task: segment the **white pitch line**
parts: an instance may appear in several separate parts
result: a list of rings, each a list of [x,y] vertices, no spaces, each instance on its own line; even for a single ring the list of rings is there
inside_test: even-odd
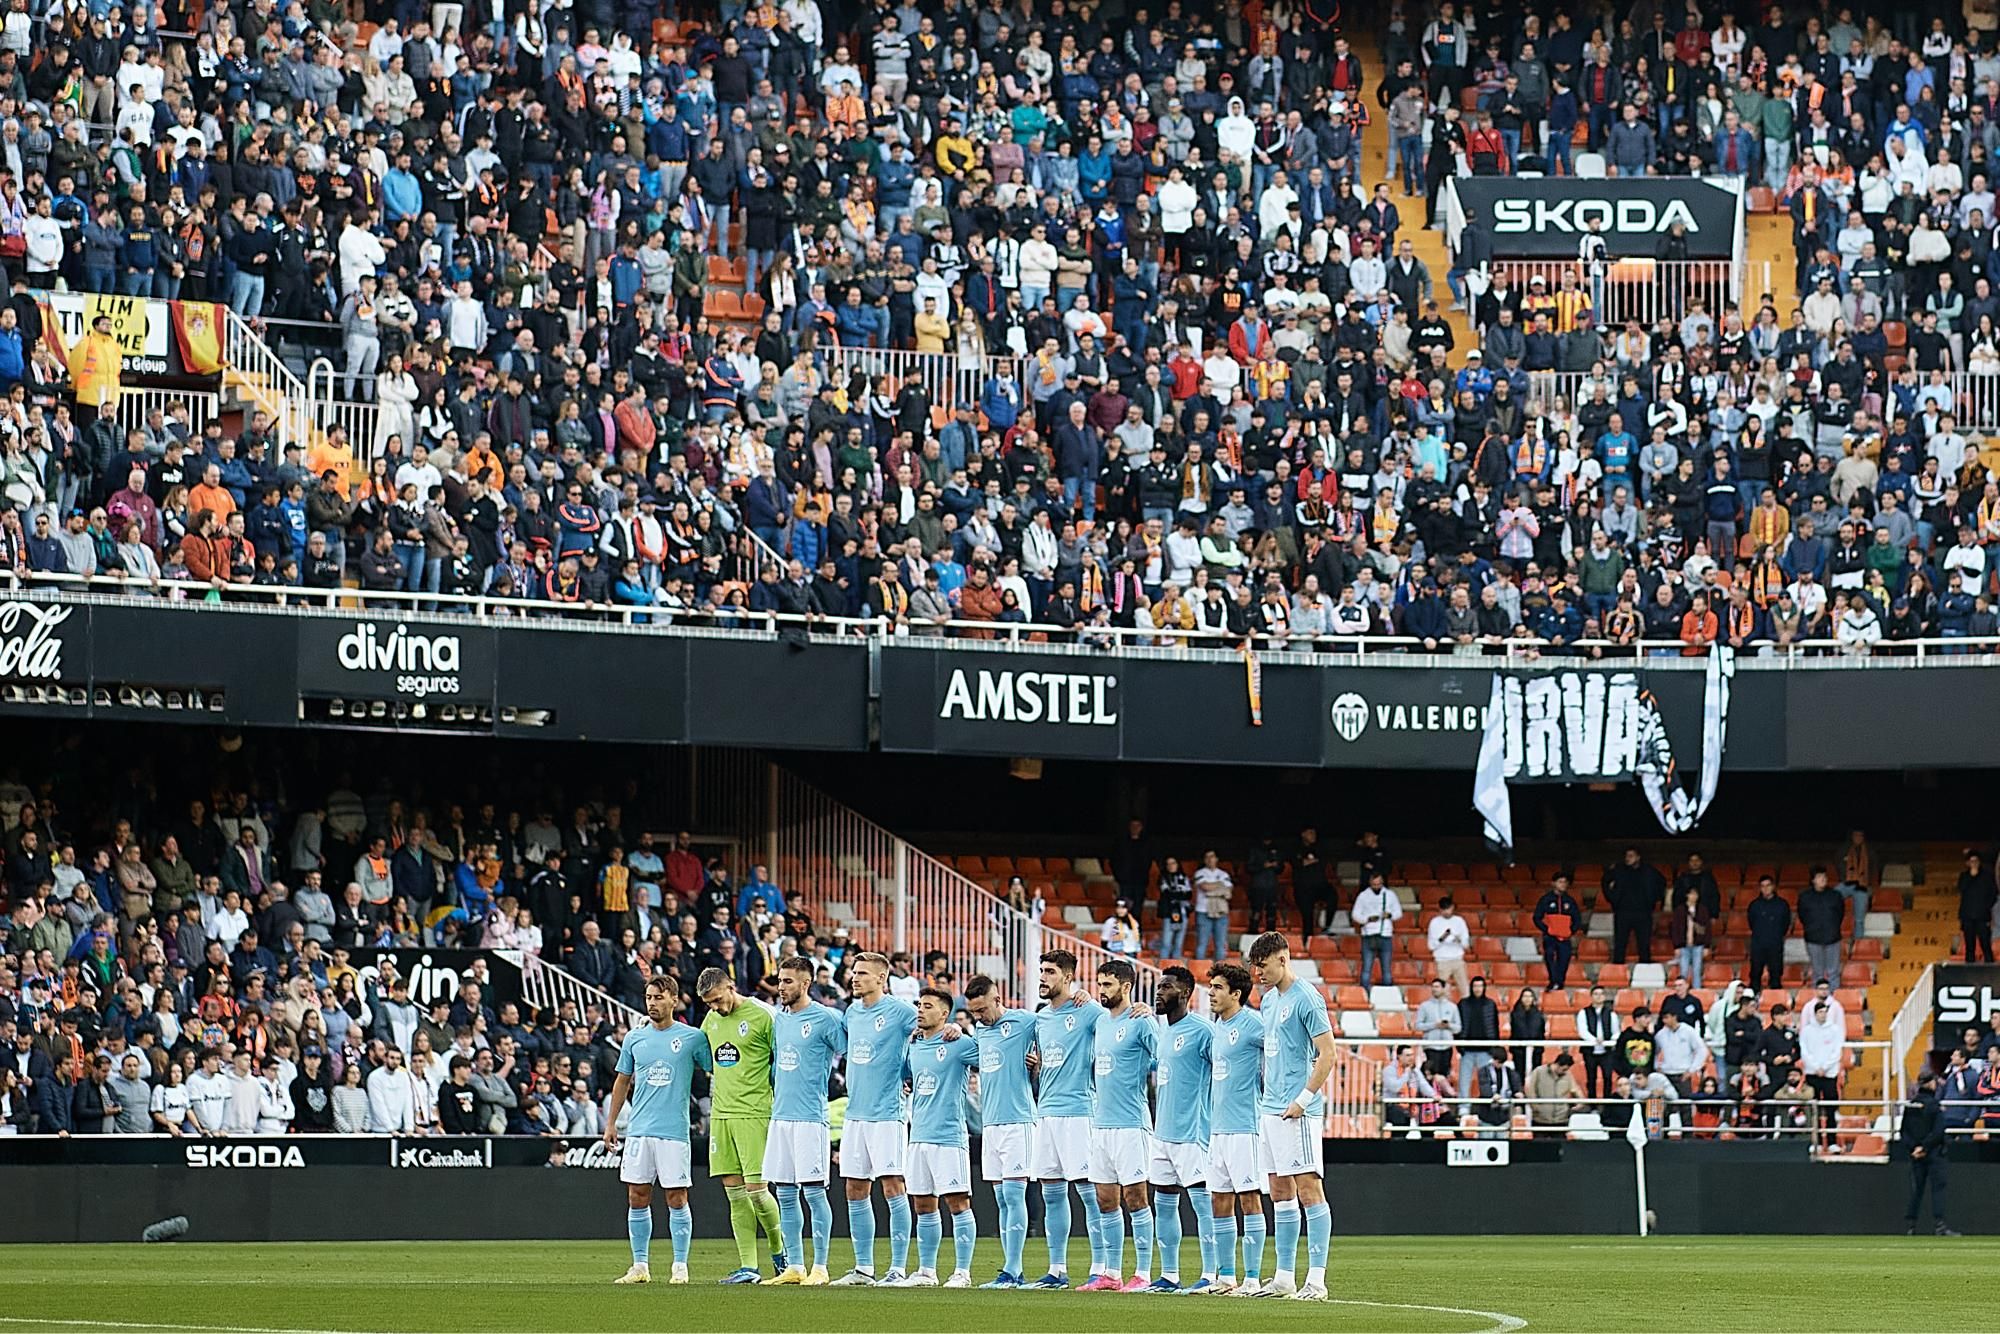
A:
[[[1512,1334],[1525,1328],[1528,1323],[1525,1319],[1504,1313],[1457,1307],[1350,1299],[1328,1298],[1329,1304],[1471,1316],[1492,1322],[1487,1326],[1468,1334]]]
[[[151,1322],[131,1322],[62,1318],[47,1319],[0,1316],[0,1325],[42,1330],[136,1331],[163,1331],[167,1334],[357,1334],[347,1331],[230,1325],[171,1324]],[[1525,1319],[1504,1313],[1459,1307],[1350,1299],[1328,1298],[1328,1304],[1470,1316],[1491,1322],[1486,1326],[1466,1334],[1514,1334],[1528,1326]]]
[[[353,1331],[318,1330],[230,1325],[171,1324],[155,1322],[130,1322],[64,1318],[32,1318],[0,1316],[0,1325],[42,1330],[168,1331],[172,1334],[357,1334]]]

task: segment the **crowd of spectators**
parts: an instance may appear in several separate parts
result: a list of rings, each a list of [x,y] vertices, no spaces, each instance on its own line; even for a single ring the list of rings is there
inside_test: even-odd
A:
[[[282,802],[265,783],[217,784],[199,797],[158,791],[137,767],[116,780],[24,782],[21,769],[0,778],[0,1133],[274,1134],[286,1131],[598,1135],[624,1028],[654,971],[670,971],[692,997],[702,969],[722,968],[743,995],[774,1000],[777,963],[798,953],[817,961],[816,997],[841,1005],[850,950],[844,930],[825,934],[757,867],[743,884],[679,837],[630,832],[618,800],[581,801],[560,819],[540,804],[406,802],[386,780],[361,793],[341,775],[322,793]],[[456,990],[379,950],[411,947],[497,949],[558,963],[597,992],[539,1011],[499,991],[495,960],[451,956]],[[900,955],[893,986],[953,980],[948,959],[926,958],[922,979]]]
[[[1388,75],[1372,84],[1348,40],[1302,3],[730,3],[659,21],[643,7],[321,3],[132,17],[74,9],[10,14],[0,47],[12,110],[0,156],[0,253],[18,293],[0,319],[0,380],[41,342],[32,288],[50,285],[227,300],[243,315],[339,326],[346,392],[381,404],[376,440],[317,434],[292,454],[254,418],[235,438],[164,419],[129,433],[21,390],[0,423],[0,567],[211,584],[409,589],[714,614],[867,615],[921,632],[990,633],[980,621],[1293,643],[1397,632],[1422,646],[1826,642],[1860,652],[1912,637],[1991,635],[2000,502],[1949,371],[2000,372],[2000,300],[1989,284],[2000,52],[1944,6],[1550,8],[1392,4],[1375,36]],[[1440,275],[1408,243],[1450,176],[1571,169],[1575,136],[1618,172],[1720,175],[1775,190],[1796,224],[1799,300],[1678,309],[1649,328],[1601,319],[1595,258],[1551,284],[1487,280],[1492,238],[1475,217]],[[741,265],[755,327],[710,320],[704,294]],[[948,374],[864,359],[871,349],[931,354]]]

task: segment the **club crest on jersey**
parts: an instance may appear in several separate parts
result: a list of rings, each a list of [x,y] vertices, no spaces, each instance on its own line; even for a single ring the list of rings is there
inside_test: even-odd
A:
[[[1237,1044],[1240,1036],[1240,1030],[1236,1029],[1231,1029],[1227,1036],[1227,1042],[1231,1045]]]
[[[1186,1041],[1185,1036],[1177,1036],[1174,1041],[1174,1050],[1177,1052],[1184,1050]]]
[[[877,1016],[874,1021],[874,1029],[879,1032],[885,1029],[887,1020],[887,1016]]]
[[[800,1035],[803,1039],[809,1037],[812,1029],[812,1023],[808,1021],[801,1024],[800,1031]]]
[[[947,1057],[947,1050],[941,1046],[935,1049],[935,1060],[940,1063],[944,1062]]]
[[[1121,1024],[1114,1031],[1114,1041],[1122,1041],[1126,1033],[1126,1026]]]
[[[670,1051],[677,1054],[682,1050],[682,1039],[678,1038],[670,1039]]]
[[[740,1036],[747,1036],[750,1025],[748,1020],[739,1021],[738,1030]]]
[[[1069,1016],[1065,1018],[1064,1025],[1066,1031],[1074,1031],[1076,1024],[1076,1020],[1075,1016]]]

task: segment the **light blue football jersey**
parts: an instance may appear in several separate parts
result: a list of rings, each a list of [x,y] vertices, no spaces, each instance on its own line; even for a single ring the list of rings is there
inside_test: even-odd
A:
[[[697,1029],[677,1021],[662,1030],[649,1022],[629,1032],[621,1046],[617,1072],[632,1077],[629,1105],[631,1110],[625,1133],[629,1136],[686,1141],[690,1139],[690,1104],[693,1094],[692,1073],[697,1066],[704,1070],[714,1069],[707,1038]]]
[[[1172,1024],[1162,1024],[1158,1036],[1158,1064],[1155,1076],[1156,1103],[1156,1138],[1164,1142],[1207,1145],[1211,1135],[1212,1082],[1210,1070],[1213,1030],[1207,1019],[1188,1013]]]
[[[848,1099],[847,1121],[899,1121],[904,1119],[902,1089],[905,1049],[916,1026],[917,1013],[914,1004],[885,994],[872,1007],[856,1002],[845,1011]]]
[[[968,1144],[966,1096],[969,1072],[979,1064],[980,1056],[977,1042],[968,1038],[950,1041],[941,1037],[919,1038],[907,1048],[905,1075],[911,1090],[911,1117],[910,1142],[962,1147]]]
[[[833,1061],[846,1051],[846,1031],[840,1013],[814,1001],[796,1012],[780,1006],[773,1018],[773,1119],[823,1124],[828,1122],[827,1090]]]
[[[1103,1012],[1101,1005],[1078,994],[1060,1007],[1047,1006],[1036,1013],[1036,1045],[1039,1057],[1037,1113],[1040,1117],[1060,1116],[1075,1117],[1091,1116],[1093,1108],[1093,1067],[1096,1020]]]
[[[1031,1124],[1036,1118],[1035,1098],[1026,1059],[1037,1038],[1036,1016],[1027,1010],[1006,1009],[995,1024],[976,1026],[975,1036],[979,1051],[980,1118],[983,1125]]]
[[[1258,1128],[1258,1107],[1261,1101],[1264,1030],[1263,1019],[1258,1010],[1246,1004],[1228,1020],[1213,1020],[1210,1056],[1212,1095],[1211,1134],[1254,1134]]]
[[[1092,1114],[1092,1127],[1101,1129],[1152,1128],[1148,1088],[1156,1060],[1158,1024],[1152,1017],[1137,1018],[1128,1007],[1116,1015],[1100,1009],[1094,1040],[1095,1099]]]
[[[1296,978],[1288,989],[1264,988],[1260,1005],[1264,1023],[1264,1054],[1263,1091],[1258,1107],[1268,1115],[1284,1112],[1297,1098],[1308,1117],[1323,1117],[1326,1103],[1317,1089],[1308,1097],[1300,1098],[1314,1061],[1314,1038],[1331,1030],[1325,1000],[1317,985]]]

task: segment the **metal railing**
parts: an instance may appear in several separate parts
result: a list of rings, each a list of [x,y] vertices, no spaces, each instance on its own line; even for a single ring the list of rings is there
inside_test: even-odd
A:
[[[261,332],[226,306],[217,306],[223,315],[223,359],[225,384],[239,388],[247,398],[273,418],[274,432],[279,448],[292,443],[309,446],[311,438],[307,390],[266,341]]]
[[[899,384],[914,376],[934,405],[949,410],[962,403],[977,404],[988,377],[1011,359],[987,355],[967,361],[953,353],[922,352],[911,350],[837,346],[822,348],[822,369],[835,384],[844,386],[855,373],[866,375],[871,383],[884,375],[894,376]]]
[[[1339,1035],[1334,1039],[1350,1070],[1348,1083],[1339,1082],[1342,1062],[1336,1063],[1336,1081],[1328,1087],[1330,1136],[1372,1138],[1380,1135],[1449,1136],[1464,1133],[1469,1118],[1491,1102],[1456,1084],[1436,1098],[1415,1097],[1402,1100],[1412,1108],[1422,1105],[1439,1114],[1428,1120],[1412,1116],[1410,1124],[1389,1125],[1383,1111],[1397,1102],[1385,1097],[1382,1076],[1399,1051],[1410,1047],[1426,1058],[1435,1050],[1449,1049],[1461,1055],[1466,1052],[1533,1051],[1548,1059],[1565,1050],[1573,1055],[1578,1089],[1587,1091],[1579,1041],[1552,1036],[1535,1039],[1472,1039],[1370,1038]],[[1896,1043],[1878,1039],[1854,1039],[1844,1042],[1842,1080],[1865,1065],[1880,1063],[1882,1078],[1880,1097],[1817,1100],[1814,1109],[1831,1111],[1837,1120],[1825,1128],[1758,1125],[1758,1134],[1816,1133],[1832,1144],[1836,1135],[1876,1134],[1888,1139],[1895,1135],[1902,1098],[1890,1078]],[[1524,1093],[1529,1070],[1516,1065],[1521,1091],[1505,1101],[1511,1113],[1508,1122],[1479,1124],[1478,1131],[1538,1135],[1575,1135],[1578,1127],[1532,1118],[1535,1106],[1587,1108],[1628,1106],[1636,1099],[1615,1097],[1534,1099]],[[1687,1079],[1697,1085],[1709,1069],[1720,1075],[1720,1051],[1711,1046],[1709,1060]],[[1688,1112],[1703,1101],[1685,1096],[1671,1105]],[[1842,1114],[1866,1118],[1866,1126],[1837,1125]],[[1686,1134],[1700,1132],[1685,1116],[1681,1128]],[[1601,1126],[1584,1127],[1597,1133],[1587,1137],[1605,1138]],[[1756,1104],[1770,1106],[1768,1095]],[[1744,1100],[1730,1098],[1732,1107]]]
[[[190,439],[199,436],[208,423],[220,415],[220,393],[146,388],[126,388],[121,392],[117,412],[118,422],[127,429],[144,429],[153,410],[158,409],[171,420],[171,409],[176,406],[186,407]]]
[[[646,1021],[644,1015],[602,990],[583,982],[561,966],[535,955],[524,955],[522,964],[523,997],[535,1010],[548,1009],[560,1011],[564,1004],[574,1002],[581,1017],[595,1007],[609,1020],[634,1027]]]
[[[541,624],[574,622],[660,633],[770,637],[785,632],[865,639],[908,646],[1096,657],[1107,653],[1210,661],[1242,658],[1241,637],[1213,631],[1105,626],[1077,629],[1030,623],[955,620],[915,627],[878,618],[613,603],[563,603],[490,595],[236,584],[31,571],[0,571],[0,596],[131,602],[199,602],[218,590],[224,604],[257,610],[380,614],[387,610],[443,618],[504,619]],[[1628,666],[1641,660],[1651,670],[1702,670],[1704,647],[1677,640],[1647,640],[1632,645],[1584,639],[1566,646],[1528,637],[1427,648],[1411,636],[1295,636],[1281,642],[1253,634],[1252,647],[1279,662],[1308,659],[1330,665],[1364,654],[1373,665],[1419,669],[1446,665],[1527,663],[1554,656],[1566,663]],[[1879,643],[1867,654],[1827,640],[1740,649],[1737,666],[1753,670],[1905,668],[1944,664],[1983,667],[2000,655],[2000,636],[1922,639]],[[779,559],[762,547],[759,561]]]
[[[1574,279],[1576,289],[1589,295],[1599,328],[1617,328],[1634,319],[1647,329],[1663,316],[1680,320],[1698,299],[1710,318],[1719,322],[1727,307],[1741,303],[1748,278],[1755,293],[1773,290],[1770,262],[1740,265],[1728,260],[1661,260],[1630,258],[1610,261],[1601,274],[1593,275],[1588,266],[1574,260],[1495,260],[1487,268],[1491,278],[1505,277],[1514,293],[1527,296],[1533,278],[1542,277],[1550,294],[1560,292],[1566,275]]]
[[[1031,1007],[1036,1003],[1040,954],[1058,948],[1076,955],[1079,982],[1088,989],[1100,964],[1118,957],[1094,941],[1041,923],[960,873],[786,771],[770,767],[768,863],[786,893],[811,906],[815,921],[846,926],[855,943],[883,951],[909,951],[919,964],[930,951],[944,951],[960,980],[973,972],[984,972],[1000,981],[1010,1000]],[[1154,1001],[1161,971],[1155,965],[1128,958],[1138,975],[1137,998],[1148,1005]]]
[[[310,363],[305,388],[307,411],[312,428],[328,433],[336,426],[344,429],[357,461],[371,462],[382,453],[386,444],[386,416],[379,403],[352,398],[344,390],[345,379],[331,360],[325,357],[317,357]],[[402,442],[405,458],[416,441],[406,438]]]

